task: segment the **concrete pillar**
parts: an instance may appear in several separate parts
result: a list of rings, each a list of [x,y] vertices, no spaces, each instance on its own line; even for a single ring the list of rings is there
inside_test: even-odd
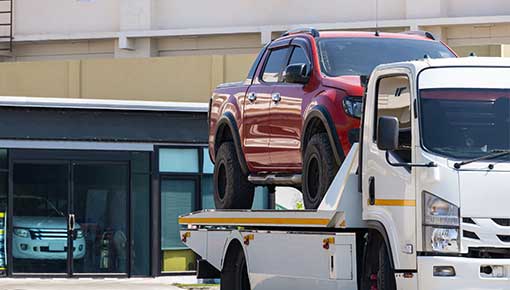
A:
[[[154,10],[154,0],[122,0],[120,3],[120,27],[121,35],[123,31],[152,30],[154,20],[153,16]],[[151,38],[128,38],[121,36],[116,43],[115,56],[117,58],[124,58],[147,57],[157,56],[157,42]]]

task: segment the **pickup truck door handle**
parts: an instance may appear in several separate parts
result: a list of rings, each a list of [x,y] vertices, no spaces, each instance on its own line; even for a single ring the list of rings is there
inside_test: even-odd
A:
[[[252,92],[252,93],[249,94],[248,97],[247,97],[250,103],[254,103],[255,102],[257,98],[256,94]]]
[[[272,100],[275,104],[280,102],[281,101],[281,97],[280,93],[273,93],[272,96]]]

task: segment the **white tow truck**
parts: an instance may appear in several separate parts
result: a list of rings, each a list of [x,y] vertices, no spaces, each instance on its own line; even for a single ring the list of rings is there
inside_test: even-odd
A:
[[[317,211],[202,211],[180,217],[182,241],[201,257],[198,268],[199,277],[221,277],[222,290],[302,289],[425,290],[448,289],[510,289],[510,59],[473,57],[469,58],[412,61],[378,66],[373,72],[367,86],[359,144],[354,144]]]

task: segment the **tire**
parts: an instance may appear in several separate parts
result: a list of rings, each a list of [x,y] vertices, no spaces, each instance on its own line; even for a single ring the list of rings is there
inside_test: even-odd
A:
[[[227,259],[224,268],[221,273],[221,281],[220,290],[251,290],[247,268],[246,260],[243,252],[240,248],[239,250],[237,250],[233,259]]]
[[[214,170],[214,198],[216,209],[251,209],[254,196],[254,185],[249,182],[246,175],[243,174],[239,163],[234,145],[232,142],[223,142],[220,146],[216,156],[216,162]]]
[[[363,261],[364,259],[361,281],[361,290],[368,290],[377,289],[380,290],[396,290],[396,282],[394,272],[394,270],[391,265],[388,251],[385,243],[379,235],[373,233],[369,235],[368,242],[366,243]]]
[[[334,178],[339,168],[334,158],[334,153],[327,134],[325,133],[320,133],[312,136],[306,147],[303,160],[303,181],[302,188],[304,205],[306,209],[317,209],[319,206],[326,192]]]

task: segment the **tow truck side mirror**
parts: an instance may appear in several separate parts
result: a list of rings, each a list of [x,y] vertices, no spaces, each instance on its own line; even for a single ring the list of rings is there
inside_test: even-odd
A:
[[[287,66],[283,74],[283,77],[284,81],[288,83],[307,84],[310,78],[310,73],[308,69],[308,65],[303,63],[299,63],[301,64],[292,64]]]
[[[398,149],[399,143],[399,120],[395,117],[386,116],[382,116],[378,118],[377,139],[377,143],[378,149],[388,151],[392,151]]]

